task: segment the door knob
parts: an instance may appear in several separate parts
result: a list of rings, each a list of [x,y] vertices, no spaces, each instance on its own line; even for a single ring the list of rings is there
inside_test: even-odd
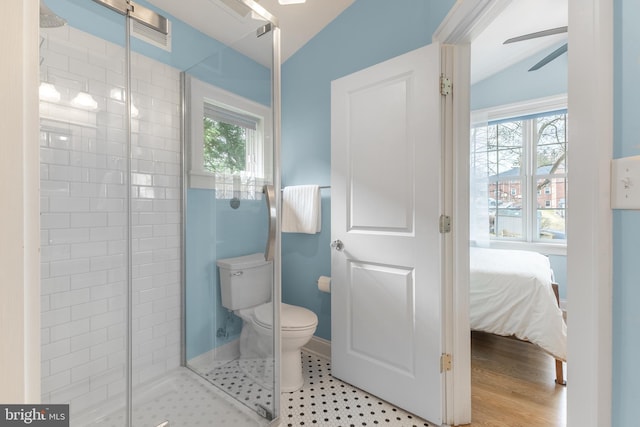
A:
[[[342,241],[340,240],[334,240],[331,244],[331,248],[332,248],[338,251],[342,251],[344,249],[344,245]]]

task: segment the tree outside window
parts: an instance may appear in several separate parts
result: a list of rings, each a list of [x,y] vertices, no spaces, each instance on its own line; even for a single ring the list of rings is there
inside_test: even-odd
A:
[[[213,172],[232,174],[245,171],[246,170],[247,144],[247,135],[248,129],[244,127],[215,120],[208,117],[204,117],[204,169]]]

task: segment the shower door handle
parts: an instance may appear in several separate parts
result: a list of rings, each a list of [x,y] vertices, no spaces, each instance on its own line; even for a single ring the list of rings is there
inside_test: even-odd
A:
[[[266,200],[268,213],[268,237],[264,256],[266,261],[271,261],[274,259],[277,218],[277,213],[274,186],[268,184],[263,186],[263,192],[266,196]]]

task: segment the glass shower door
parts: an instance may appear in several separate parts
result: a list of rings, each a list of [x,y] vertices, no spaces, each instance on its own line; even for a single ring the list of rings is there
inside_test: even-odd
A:
[[[223,305],[221,295],[221,280],[217,260],[253,255],[258,259],[265,259],[265,249],[269,242],[271,209],[263,190],[265,186],[279,186],[276,170],[275,118],[277,102],[274,98],[274,38],[277,32],[269,14],[262,11],[255,3],[222,0],[210,2],[209,16],[225,20],[226,34],[220,35],[209,32],[212,38],[201,58],[184,71],[183,80],[186,110],[185,203],[185,309],[186,313],[184,358],[188,368],[257,414],[260,425],[266,425],[279,414],[278,356],[279,342],[278,325],[279,293],[279,254],[273,260],[270,295],[258,304],[267,309],[270,328],[255,328],[252,321],[255,305],[233,310]],[[260,292],[249,287],[248,292]]]
[[[41,267],[42,403],[70,404],[71,426],[94,425],[104,413],[124,420],[126,411],[127,323],[126,318],[129,220],[127,215],[128,149],[127,113],[123,98],[114,99],[113,92],[123,93],[126,85],[125,17],[112,13],[104,14],[104,8],[92,2],[45,1],[41,8],[40,81],[41,233]],[[99,21],[105,32],[99,37],[91,29]]]
[[[279,412],[278,333],[261,337],[261,356],[250,368],[239,366],[242,319],[220,305],[219,277],[215,264],[219,258],[263,252],[267,243],[269,210],[261,190],[265,184],[279,185],[275,160],[276,73],[272,68],[277,32],[249,6],[274,19],[251,0],[207,1],[197,15],[205,18],[202,23],[181,21],[178,2],[140,0],[135,5],[136,13],[145,12],[143,17],[129,18],[131,2],[124,0],[44,0],[41,15],[41,62],[40,115],[42,267],[42,403],[69,404],[73,427],[96,426],[258,426],[269,425]],[[250,396],[238,394],[216,380],[216,366],[233,366],[252,381]],[[187,98],[201,100],[202,112],[197,121],[203,137],[195,144],[182,108]],[[243,147],[214,152],[203,136],[222,131]],[[208,170],[192,158],[196,146],[209,167],[223,158],[242,160],[232,168]],[[273,262],[271,301],[279,301],[279,255]],[[271,304],[266,320],[278,331],[278,304]],[[163,31],[154,25],[168,18]],[[207,86],[206,93],[193,89]]]

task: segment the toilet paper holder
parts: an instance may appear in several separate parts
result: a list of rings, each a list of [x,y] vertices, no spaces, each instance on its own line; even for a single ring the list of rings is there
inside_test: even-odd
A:
[[[322,292],[330,293],[331,291],[331,278],[326,276],[320,276],[317,281],[318,290]]]

